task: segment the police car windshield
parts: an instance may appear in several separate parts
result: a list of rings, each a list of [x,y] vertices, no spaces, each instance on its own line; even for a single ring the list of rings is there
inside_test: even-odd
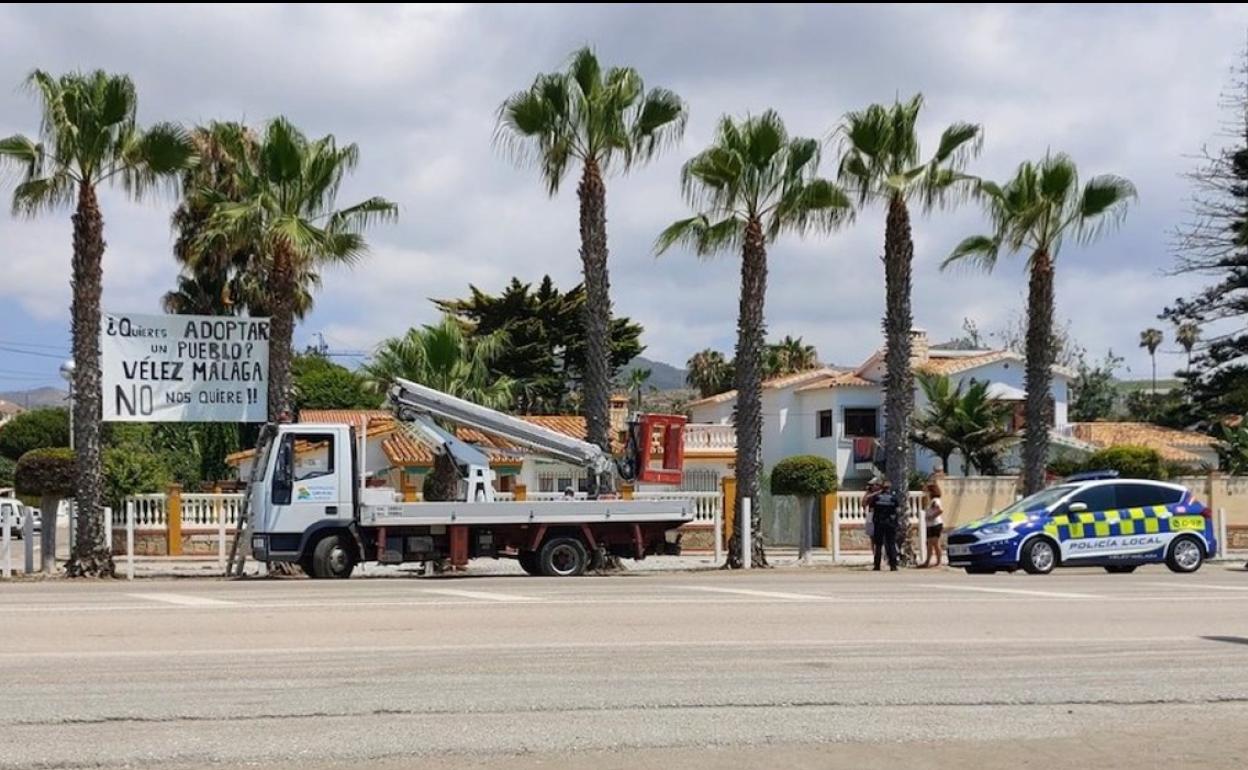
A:
[[[1051,508],[1054,504],[1078,487],[1074,485],[1059,485],[1041,491],[1018,501],[1001,512],[1002,514],[1029,513]]]

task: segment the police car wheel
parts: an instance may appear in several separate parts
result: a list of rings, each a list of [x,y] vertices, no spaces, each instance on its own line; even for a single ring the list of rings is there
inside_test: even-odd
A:
[[[1114,565],[1110,566],[1105,566],[1105,572],[1112,574],[1125,574],[1134,572],[1137,567],[1136,565]]]
[[[1050,540],[1038,537],[1030,541],[1024,548],[1021,559],[1022,568],[1029,574],[1049,574],[1057,564],[1057,553],[1056,548]]]
[[[1203,563],[1204,553],[1202,546],[1195,538],[1185,536],[1176,539],[1172,542],[1167,554],[1166,563],[1170,570],[1177,573],[1192,573],[1198,570]]]

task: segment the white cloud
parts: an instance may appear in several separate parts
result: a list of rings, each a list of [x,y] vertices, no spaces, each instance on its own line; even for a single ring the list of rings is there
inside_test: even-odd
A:
[[[535,281],[548,272],[566,287],[578,277],[575,174],[552,199],[532,169],[516,169],[492,144],[495,109],[506,94],[526,86],[537,72],[557,68],[572,49],[591,41],[606,62],[635,64],[649,83],[674,88],[690,102],[691,119],[684,143],[649,166],[610,180],[608,209],[614,308],[644,323],[649,355],[678,364],[705,345],[731,349],[735,332],[738,260],[729,254],[705,262],[678,250],[656,259],[650,250],[657,231],[687,211],[676,184],[680,162],[706,144],[720,115],[777,108],[794,133],[825,138],[843,111],[922,90],[928,100],[922,129],[928,146],[950,120],[982,121],[987,143],[973,170],[996,179],[1050,148],[1071,152],[1085,173],[1118,172],[1136,181],[1142,197],[1119,232],[1088,248],[1069,245],[1062,255],[1058,286],[1059,312],[1074,319],[1078,339],[1094,351],[1112,346],[1142,372],[1147,359],[1134,342],[1163,305],[1196,284],[1158,275],[1170,262],[1166,235],[1182,218],[1186,155],[1214,137],[1218,124],[1217,96],[1240,46],[1248,11],[1242,7],[927,7],[661,6],[642,14],[623,6],[461,7],[286,6],[44,7],[11,5],[0,8],[0,134],[35,130],[37,110],[25,93],[10,90],[30,68],[102,67],[130,73],[138,86],[143,120],[263,119],[285,113],[311,133],[330,133],[361,145],[362,166],[341,192],[344,202],[379,193],[401,204],[401,220],[372,232],[373,256],[352,271],[333,269],[300,338],[322,331],[334,346],[357,349],[436,316],[427,297],[461,295],[470,282],[495,291],[512,275]],[[785,239],[770,248],[769,333],[801,335],[818,346],[824,360],[852,364],[877,345],[883,300],[880,213],[870,209],[843,233],[805,240]],[[1025,282],[1021,259],[1006,259],[993,275],[938,271],[939,261],[960,238],[984,227],[978,210],[966,208],[916,217],[915,319],[935,337],[956,335],[966,315],[993,329],[1021,306]],[[5,339],[34,333],[54,318],[67,325],[69,220],[66,212],[31,222],[0,217],[0,298],[16,300],[25,316],[6,316]],[[138,205],[111,194],[104,199],[108,242],[105,305],[151,311],[174,280],[167,222],[171,201]]]

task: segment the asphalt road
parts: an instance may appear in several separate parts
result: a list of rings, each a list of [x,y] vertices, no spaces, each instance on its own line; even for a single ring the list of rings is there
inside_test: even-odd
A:
[[[651,573],[563,580],[520,577],[220,581],[52,582],[0,584],[0,768],[122,767],[139,768],[553,768],[585,763],[596,768],[851,767],[1060,766],[1079,761],[1102,768],[1242,766],[1248,742],[1248,572],[1210,564],[1193,577],[1148,567],[1128,576],[1076,570],[1048,576],[970,576],[943,570],[875,574],[859,570]]]

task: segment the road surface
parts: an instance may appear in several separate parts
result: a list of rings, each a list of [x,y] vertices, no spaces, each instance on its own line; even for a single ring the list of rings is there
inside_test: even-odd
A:
[[[1154,766],[1239,767],[1248,745],[1248,573],[1209,564],[1198,575],[1178,576],[1153,566],[1125,576],[1076,569],[1049,576],[969,576],[948,570],[887,573],[840,569],[630,574],[576,579],[501,577],[311,580],[51,582],[0,584],[0,768],[410,768],[657,768],[1062,766],[1078,760],[1103,768]]]

